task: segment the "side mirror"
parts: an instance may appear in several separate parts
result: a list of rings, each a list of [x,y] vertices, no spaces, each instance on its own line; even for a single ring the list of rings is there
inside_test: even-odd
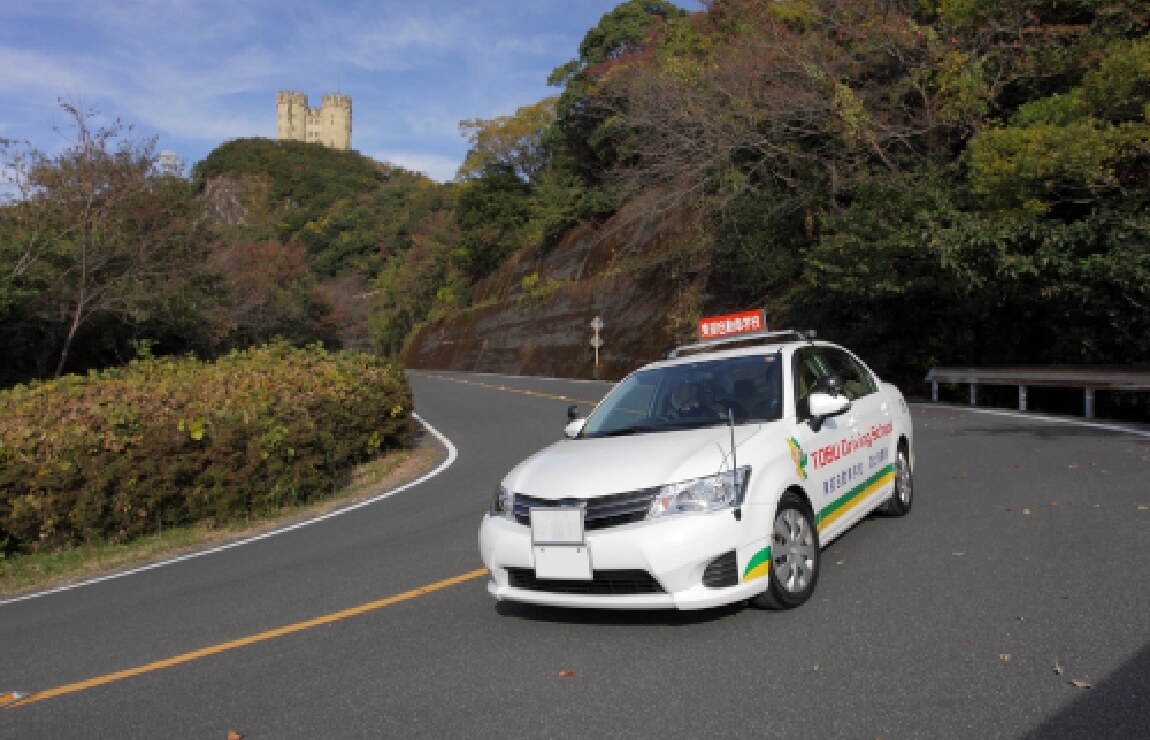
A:
[[[823,423],[826,419],[844,414],[851,408],[851,400],[844,395],[833,395],[819,391],[811,394],[808,399],[810,415],[810,425],[814,433],[820,431]]]
[[[816,385],[815,390],[824,392],[831,396],[839,396],[843,394],[843,388],[844,384],[841,376],[834,374],[830,374],[819,378]]]
[[[587,420],[584,418],[576,418],[571,421],[565,426],[564,431],[565,437],[569,439],[574,439],[582,432]]]

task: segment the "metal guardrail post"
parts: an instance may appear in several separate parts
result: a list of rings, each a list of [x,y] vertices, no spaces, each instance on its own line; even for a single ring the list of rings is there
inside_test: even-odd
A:
[[[1100,390],[1123,392],[1150,392],[1150,368],[1139,366],[1126,368],[1084,367],[938,368],[931,368],[925,380],[931,384],[931,401],[939,401],[939,384],[944,383],[953,386],[969,383],[969,401],[972,406],[978,405],[978,385],[1015,386],[1018,390],[1018,407],[1020,411],[1029,411],[1029,390],[1031,386],[1082,389],[1084,400],[1084,416],[1090,420],[1096,417],[1096,392]]]

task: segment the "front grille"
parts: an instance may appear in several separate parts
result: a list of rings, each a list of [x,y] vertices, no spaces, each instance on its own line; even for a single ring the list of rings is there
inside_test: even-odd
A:
[[[536,577],[534,570],[526,568],[508,568],[508,582],[511,587],[537,592],[605,596],[620,596],[642,594],[664,593],[664,589],[646,570],[595,570],[591,580],[558,579],[540,579]]]
[[[720,556],[707,565],[702,580],[704,586],[712,588],[728,587],[738,585],[738,571],[735,551],[730,551]]]
[[[516,494],[514,498],[514,509],[515,519],[521,524],[529,524],[529,510],[534,507],[547,508],[586,504],[584,528],[589,531],[640,521],[645,518],[658,489],[652,488],[588,499],[575,499],[551,500]]]

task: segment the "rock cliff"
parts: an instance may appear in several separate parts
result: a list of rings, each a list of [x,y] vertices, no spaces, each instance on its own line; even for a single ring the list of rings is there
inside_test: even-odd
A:
[[[475,305],[463,313],[424,324],[410,339],[403,358],[408,368],[444,369],[560,377],[618,379],[642,363],[657,359],[669,348],[694,337],[696,318],[704,302],[709,256],[698,221],[688,212],[649,213],[644,203],[633,203],[603,225],[577,227],[551,250],[537,249],[517,255],[475,287]],[[597,315],[603,323],[598,367],[595,363],[591,323]]]

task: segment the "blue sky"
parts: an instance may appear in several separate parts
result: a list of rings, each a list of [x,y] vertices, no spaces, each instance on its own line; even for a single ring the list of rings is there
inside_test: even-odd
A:
[[[368,156],[445,180],[452,178],[468,147],[458,130],[459,120],[501,116],[557,92],[545,84],[551,70],[576,56],[582,36],[619,2],[615,0],[344,0],[336,2],[284,0],[2,0],[0,8],[0,138],[18,139],[51,154],[64,145],[68,122],[59,99],[134,126],[132,138],[157,137],[156,149],[176,152],[189,167],[225,141],[243,137],[275,137],[275,93],[283,88],[304,92],[316,108],[323,93],[342,92],[353,98],[353,148]],[[681,7],[698,9],[696,0],[682,0]]]

